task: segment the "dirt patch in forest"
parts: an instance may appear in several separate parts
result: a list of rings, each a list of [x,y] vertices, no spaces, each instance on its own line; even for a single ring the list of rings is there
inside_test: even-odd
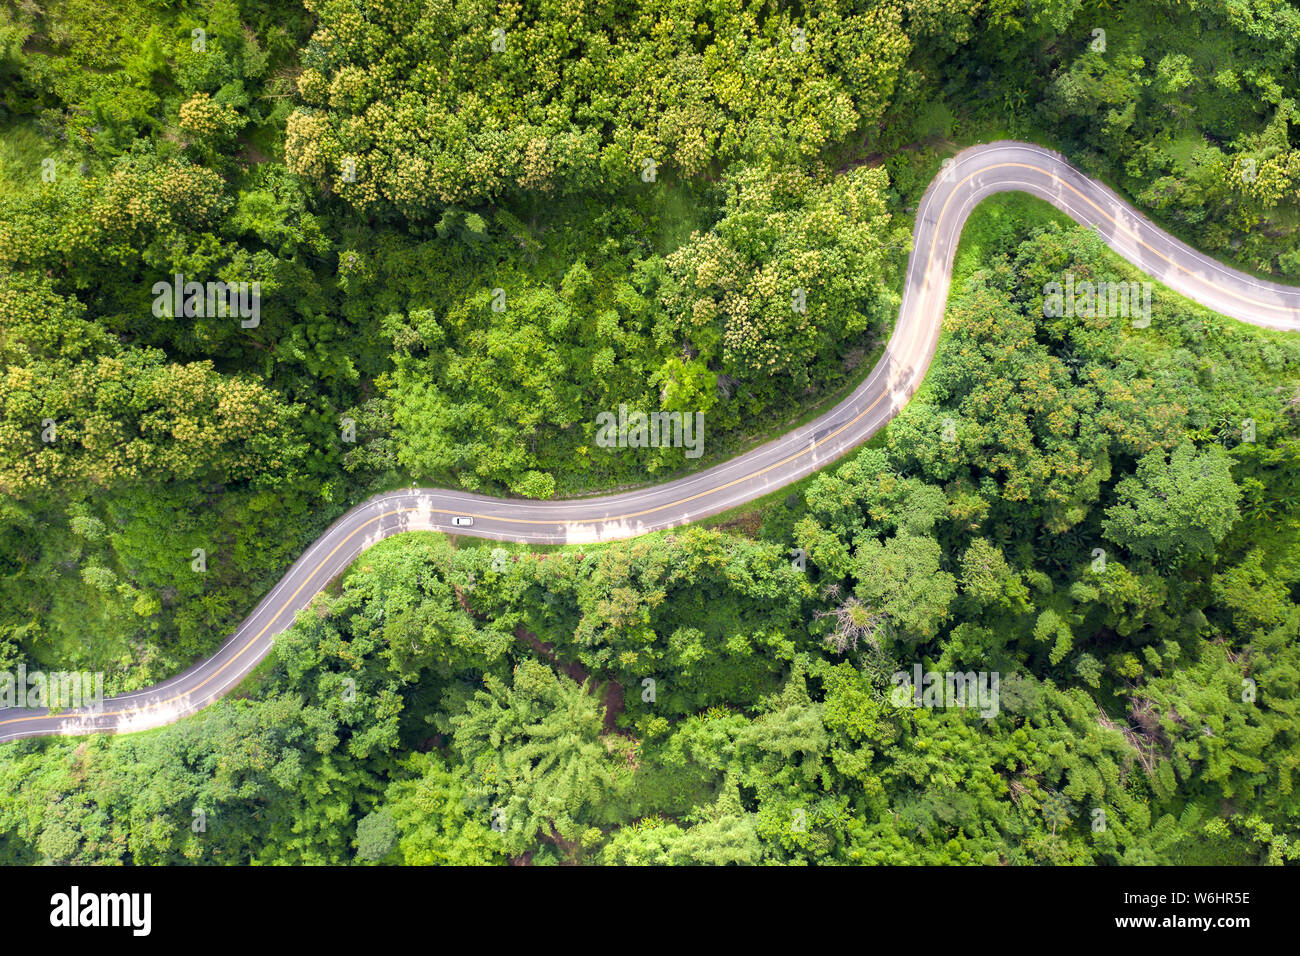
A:
[[[543,642],[534,634],[528,631],[521,625],[517,625],[513,633],[514,637],[545,657],[576,682],[580,684],[588,681],[590,677],[588,673],[578,662],[574,661],[561,664],[555,654],[553,645]]]
[[[714,530],[741,533],[748,537],[753,538],[758,534],[762,526],[763,520],[762,512],[758,510],[752,510],[738,516],[710,526]]]
[[[554,645],[541,641],[534,633],[527,631],[521,623],[514,628],[513,636],[549,661],[571,679],[580,684],[587,684],[589,692],[602,694],[605,711],[603,727],[606,734],[621,733],[616,725],[617,718],[625,710],[624,691],[619,681],[611,680],[593,682],[588,671],[577,661],[561,662],[554,650]],[[462,589],[457,585],[453,585],[453,590],[458,603],[464,611],[479,620],[485,619],[470,606]]]
[[[513,632],[514,637],[544,657],[578,684],[587,684],[589,692],[596,692],[599,688],[603,695],[603,705],[605,709],[604,728],[605,733],[619,733],[616,723],[617,718],[623,711],[625,706],[623,687],[619,682],[612,680],[592,683],[590,675],[577,661],[560,662],[554,650],[554,645],[542,641],[534,634],[528,631],[521,625],[517,625]]]

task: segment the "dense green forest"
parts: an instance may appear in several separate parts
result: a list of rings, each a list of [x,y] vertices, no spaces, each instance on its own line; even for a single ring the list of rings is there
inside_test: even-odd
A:
[[[328,522],[369,493],[414,482],[541,499],[652,482],[718,461],[823,406],[869,371],[894,321],[917,200],[942,160],[961,146],[1008,135],[1052,145],[1205,253],[1262,275],[1300,283],[1300,7],[1288,0],[801,3],[274,0],[29,0],[0,8],[0,665],[104,670],[113,691],[151,685],[212,652]],[[701,527],[609,546],[535,551],[413,533],[377,545],[303,615],[240,693],[166,729],[125,736],[25,741],[0,747],[0,862],[1277,863],[1299,858],[1300,666],[1300,338],[1248,328],[1157,289],[1153,326],[1043,313],[1044,286],[1062,274],[1140,280],[1091,234],[1027,198],[1001,197],[978,209],[964,237],[939,349],[920,395],[865,448],[793,489]],[[619,406],[708,413],[707,450],[595,448],[595,414]],[[898,706],[892,675],[914,668],[1001,674],[998,711]],[[154,284],[174,276],[260,284],[260,320],[157,312]],[[810,288],[806,313],[789,309],[790,287]]]

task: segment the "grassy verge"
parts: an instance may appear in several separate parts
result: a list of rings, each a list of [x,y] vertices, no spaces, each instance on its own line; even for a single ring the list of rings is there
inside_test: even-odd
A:
[[[259,697],[270,678],[275,666],[276,649],[273,643],[270,653],[228,694],[228,699],[249,699]]]
[[[48,167],[56,178],[79,176],[79,165],[65,145],[42,136],[33,122],[14,122],[0,129],[0,194],[13,197],[36,192],[43,182],[42,176],[45,160],[53,160],[52,165]]]

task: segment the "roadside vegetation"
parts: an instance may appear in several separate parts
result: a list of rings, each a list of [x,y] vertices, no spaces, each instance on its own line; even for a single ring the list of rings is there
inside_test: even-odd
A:
[[[1281,281],[1300,282],[1300,136],[1295,125],[1300,11],[1292,2],[1032,3],[1017,9],[927,3],[703,4],[562,5],[350,0],[97,3],[50,0],[0,8],[0,664],[105,671],[111,691],[148,686],[211,652],[330,520],[371,492],[416,482],[542,499],[656,481],[705,463],[823,405],[861,375],[893,323],[916,203],[943,156],[969,143],[1013,135],[1054,146],[1205,253]],[[600,548],[526,549],[412,533],[379,545],[301,617],[242,693],[174,726],[144,735],[27,741],[0,747],[0,862],[1278,863],[1300,855],[1292,774],[1300,754],[1300,338],[1247,327],[1156,289],[1150,328],[1113,317],[1046,317],[1043,288],[1067,274],[1107,281],[1145,279],[1040,202],[1008,195],[981,205],[964,234],[939,350],[920,394],[873,442],[813,478],[701,527]],[[598,448],[596,416],[619,408],[705,413],[707,450]],[[259,284],[261,318],[156,315],[154,284],[175,277]],[[894,674],[923,671],[1001,674],[998,712],[897,705]]]

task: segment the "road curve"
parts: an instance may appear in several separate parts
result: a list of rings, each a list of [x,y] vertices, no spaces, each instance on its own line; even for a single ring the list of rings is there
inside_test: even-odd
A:
[[[825,467],[873,435],[902,409],[921,383],[936,348],[957,245],[965,221],[978,202],[997,192],[1021,191],[1044,199],[1084,226],[1095,227],[1108,246],[1139,269],[1183,295],[1211,309],[1258,326],[1300,332],[1300,289],[1264,281],[1225,267],[1163,232],[1102,184],[1083,175],[1057,153],[1028,143],[1000,142],[965,149],[948,162],[928,188],[918,209],[899,317],[882,359],[852,394],[817,419],[732,460],[685,478],[627,493],[565,501],[504,500],[444,489],[415,489],[384,493],[348,511],[313,543],[214,656],[161,684],[105,700],[98,710],[49,711],[12,709],[0,711],[0,742],[34,736],[136,731],[161,726],[200,710],[234,688],[266,656],[276,635],[367,547],[391,535],[410,530],[450,531],[452,516],[473,516],[474,527],[455,529],[458,534],[531,543],[578,543],[608,541],[686,524],[750,501]]]

